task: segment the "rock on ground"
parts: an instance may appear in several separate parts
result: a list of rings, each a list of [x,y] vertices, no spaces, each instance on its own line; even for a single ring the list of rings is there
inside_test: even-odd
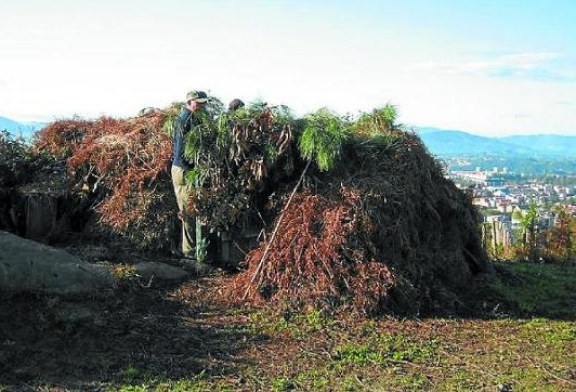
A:
[[[155,279],[166,281],[179,281],[187,278],[190,274],[183,269],[159,262],[141,262],[135,265],[135,271],[137,275],[146,280]]]
[[[22,238],[4,231],[0,231],[0,290],[16,292],[36,292],[63,295],[100,295],[116,287],[116,282],[111,272],[104,265],[87,263],[65,251]]]

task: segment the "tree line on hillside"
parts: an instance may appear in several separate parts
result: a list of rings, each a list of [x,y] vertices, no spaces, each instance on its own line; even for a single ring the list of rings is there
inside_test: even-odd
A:
[[[535,262],[555,262],[564,263],[576,261],[576,217],[573,211],[569,211],[566,206],[558,205],[551,206],[547,210],[550,222],[543,224],[540,214],[543,210],[543,206],[538,206],[535,202],[531,202],[528,209],[524,211],[520,210],[513,213],[512,218],[518,222],[518,228],[509,232],[513,237],[503,241],[499,222],[493,221],[483,223],[483,244],[491,258],[501,260],[517,260]]]

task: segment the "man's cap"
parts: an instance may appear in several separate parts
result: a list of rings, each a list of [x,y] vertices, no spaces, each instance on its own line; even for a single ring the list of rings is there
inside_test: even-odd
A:
[[[186,96],[186,102],[193,101],[199,102],[200,103],[204,103],[208,102],[208,98],[206,93],[202,91],[197,90],[193,90],[193,91],[188,92]]]

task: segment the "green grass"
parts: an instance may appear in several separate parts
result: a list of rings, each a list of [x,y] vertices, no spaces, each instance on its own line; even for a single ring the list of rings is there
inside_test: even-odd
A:
[[[311,311],[303,314],[285,314],[281,316],[277,316],[265,311],[258,311],[251,313],[249,317],[250,321],[249,329],[254,333],[269,334],[288,334],[295,338],[303,339],[310,334],[328,328],[334,324],[334,320],[316,310]]]
[[[410,362],[429,359],[434,356],[437,345],[437,340],[414,340],[402,335],[386,335],[373,336],[366,343],[360,344],[353,342],[337,347],[333,357],[347,366],[358,365],[369,365],[388,366],[392,364],[405,361]]]
[[[576,268],[572,265],[537,264],[529,263],[498,263],[497,268],[501,271],[500,275],[491,281],[490,286],[495,292],[497,297],[502,299],[511,309],[514,313],[523,316],[544,316],[549,318],[576,319]]]

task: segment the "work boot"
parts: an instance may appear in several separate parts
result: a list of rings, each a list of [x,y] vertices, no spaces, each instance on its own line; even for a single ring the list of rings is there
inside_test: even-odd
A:
[[[191,252],[187,252],[183,253],[183,257],[182,258],[183,260],[196,261],[196,252],[194,251],[189,251]]]

